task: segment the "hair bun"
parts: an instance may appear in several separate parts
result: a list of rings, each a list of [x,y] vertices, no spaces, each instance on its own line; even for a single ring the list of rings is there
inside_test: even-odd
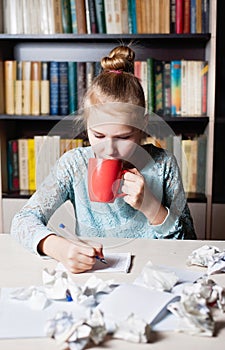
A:
[[[101,63],[101,64],[103,71],[122,71],[130,73],[134,73],[134,64],[135,54],[133,50],[130,47],[126,46],[118,46],[111,51],[108,56],[102,58]]]

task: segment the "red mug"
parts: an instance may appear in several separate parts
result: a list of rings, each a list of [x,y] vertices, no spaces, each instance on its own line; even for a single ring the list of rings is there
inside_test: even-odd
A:
[[[118,159],[108,159],[94,158],[90,158],[88,164],[88,187],[89,197],[91,201],[96,202],[101,202],[110,203],[114,202],[115,198],[124,196],[124,193],[118,193],[122,176],[127,170],[122,170],[122,161]]]

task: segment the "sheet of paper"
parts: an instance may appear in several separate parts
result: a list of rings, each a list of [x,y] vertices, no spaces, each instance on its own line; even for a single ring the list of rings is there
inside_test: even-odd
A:
[[[156,291],[158,290],[151,290],[145,287],[140,286],[132,284],[125,284],[119,286],[111,293],[97,306],[104,314],[109,320],[118,321],[122,320],[126,318],[132,313],[136,314],[136,315],[144,320],[148,323],[156,323],[166,316],[169,312],[166,307],[168,303],[178,299],[179,297],[171,293]]]
[[[72,312],[74,316],[78,318],[84,316],[85,312],[85,308],[80,305],[64,301],[52,302],[46,309],[42,310],[32,310],[29,305],[27,300],[25,301],[14,300],[10,298],[10,293],[16,288],[1,288],[0,309],[0,339],[5,338],[21,338],[44,337],[46,336],[44,330],[47,320],[53,318],[58,311],[63,311]]]
[[[128,253],[106,253],[105,252],[104,257],[107,262],[107,264],[105,264],[100,261],[96,259],[96,262],[92,269],[87,272],[125,272],[125,273],[129,272],[130,267],[131,263],[131,253],[127,252]],[[59,270],[66,270],[62,263],[58,263],[56,269]]]

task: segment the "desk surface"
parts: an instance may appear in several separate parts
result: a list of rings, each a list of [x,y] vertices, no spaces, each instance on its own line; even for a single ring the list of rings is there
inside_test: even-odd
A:
[[[186,260],[193,250],[205,244],[214,245],[221,249],[225,249],[225,241],[189,241],[167,240],[127,239],[102,239],[104,247],[110,252],[130,252],[134,256],[133,263],[130,273],[95,273],[101,278],[107,280],[112,278],[118,282],[132,282],[141,271],[143,266],[150,260],[155,264],[162,264],[182,268],[187,268],[186,264]],[[57,263],[51,259],[43,259],[30,253],[20,246],[7,234],[0,234],[0,287],[23,287],[42,284],[42,274],[43,268],[47,267],[52,270]],[[90,349],[105,349],[136,350],[141,349],[162,350],[177,349],[188,350],[193,349],[212,350],[213,348],[217,350],[224,350],[225,328],[225,316],[218,313],[215,318],[216,322],[216,335],[210,338],[206,337],[193,336],[172,332],[163,332],[155,333],[151,343],[139,345],[117,340],[110,340],[104,343],[101,347],[94,346]],[[53,339],[36,339],[32,339],[0,340],[0,348],[6,350],[34,350],[38,349],[47,350],[58,350],[59,348]],[[83,283],[90,277],[90,273],[84,273],[71,276],[77,283]],[[225,287],[225,274],[218,274],[213,276],[214,280],[221,285]],[[193,266],[189,269],[197,270],[201,269],[204,273],[205,269],[197,266]]]

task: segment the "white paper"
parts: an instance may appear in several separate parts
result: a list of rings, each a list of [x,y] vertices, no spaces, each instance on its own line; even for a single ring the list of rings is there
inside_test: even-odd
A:
[[[103,312],[105,319],[112,320],[115,322],[119,322],[122,320],[127,318],[132,313],[136,315],[148,323],[155,323],[159,321],[168,314],[166,307],[169,303],[175,300],[179,300],[179,297],[171,293],[154,290],[144,287],[132,284],[125,284],[119,286],[102,301],[96,308],[99,309]]]
[[[123,272],[128,273],[130,268],[131,262],[131,253],[127,252],[128,253],[105,253],[104,255],[105,261],[106,259],[107,264],[104,263],[96,259],[96,262],[92,269],[87,271],[88,273],[93,272]],[[65,271],[67,270],[62,263],[58,263],[56,269],[56,270]]]

